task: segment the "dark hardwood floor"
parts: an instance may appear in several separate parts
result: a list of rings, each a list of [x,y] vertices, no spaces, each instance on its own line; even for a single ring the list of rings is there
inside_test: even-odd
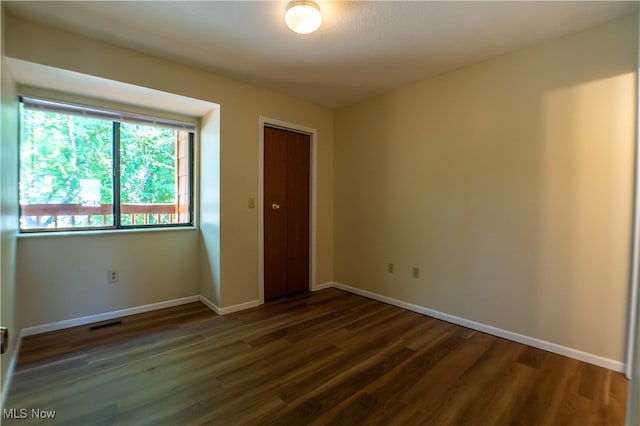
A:
[[[3,424],[143,425],[253,425],[551,425],[623,425],[628,384],[622,374],[447,323],[338,290],[332,289],[281,299],[258,308],[219,317],[199,302],[123,318],[122,324],[93,330],[85,326],[28,337],[23,342],[4,414]],[[33,409],[56,411],[54,421],[35,418]],[[26,413],[26,419],[6,419],[13,413],[14,418]]]

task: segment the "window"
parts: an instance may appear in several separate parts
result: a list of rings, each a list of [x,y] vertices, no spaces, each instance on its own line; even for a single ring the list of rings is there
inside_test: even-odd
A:
[[[21,97],[20,180],[20,228],[22,232],[91,229],[110,229],[189,225],[193,224],[192,205],[192,156],[195,125],[187,123],[45,100]]]

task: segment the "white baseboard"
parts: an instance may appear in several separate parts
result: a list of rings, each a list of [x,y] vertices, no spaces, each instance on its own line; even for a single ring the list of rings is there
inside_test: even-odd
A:
[[[219,315],[224,315],[256,307],[262,304],[259,300],[255,300],[239,304],[221,308],[205,297],[201,295],[197,297],[199,297],[199,301],[206,305],[210,309]]]
[[[198,296],[199,301],[205,305],[211,310],[217,314],[220,315],[220,308],[207,298],[201,295]]]
[[[219,315],[223,315],[256,307],[262,304],[259,300],[255,300],[247,302],[222,308],[219,308]]]
[[[17,361],[18,355],[20,350],[22,338],[22,334],[21,332],[16,340],[16,345],[11,358],[9,362],[9,366],[6,373],[6,379],[4,383],[0,403],[0,412],[3,412],[14,374],[13,375]]]
[[[445,313],[347,285],[335,282],[329,282],[314,286],[312,292],[332,287],[425,315],[465,327],[572,358],[623,373],[626,365],[621,362],[542,340]],[[200,301],[217,314],[223,315],[260,306],[260,300],[255,300],[222,308],[218,306],[202,295],[197,295],[182,298],[104,313],[66,320],[22,329],[10,366],[7,372],[8,377],[5,386],[7,390],[11,379],[22,337],[91,323],[154,310]],[[6,392],[3,392],[3,401]]]
[[[21,331],[21,336],[28,336],[87,324],[150,311],[196,302],[200,299],[198,295],[165,301],[146,305],[129,308],[108,312],[70,319],[52,323],[23,328]]]
[[[219,315],[223,315],[255,307],[261,304],[258,300],[251,301],[240,304],[222,308],[218,306],[203,296],[199,295],[195,295],[146,305],[97,314],[76,318],[35,326],[23,328],[19,334],[23,337],[68,328],[121,317],[185,304],[200,301]]]
[[[620,372],[624,372],[625,366],[623,362],[610,359],[539,339],[527,336],[445,313],[378,294],[343,284],[333,282],[330,286],[352,293],[356,294],[438,319],[475,330],[548,351],[606,368],[612,370]]]
[[[336,283],[332,282],[326,282],[328,283],[317,284],[314,286],[313,287],[311,291],[313,292],[322,290],[328,288],[334,287]]]

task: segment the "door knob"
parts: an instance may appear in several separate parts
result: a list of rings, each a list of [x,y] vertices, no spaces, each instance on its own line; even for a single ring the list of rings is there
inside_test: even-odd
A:
[[[280,205],[276,203],[273,203],[271,206],[272,209],[274,210],[278,210],[280,207]]]

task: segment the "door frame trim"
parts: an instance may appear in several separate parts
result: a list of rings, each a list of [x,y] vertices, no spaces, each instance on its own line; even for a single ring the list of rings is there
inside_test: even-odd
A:
[[[297,124],[262,116],[259,116],[259,123],[258,201],[256,205],[258,213],[258,291],[260,304],[264,304],[264,212],[263,208],[264,202],[264,127],[270,127],[279,128],[285,130],[305,134],[310,136],[310,210],[309,227],[310,237],[309,257],[310,261],[309,270],[309,291],[313,291],[316,286],[316,235],[317,213],[316,207],[317,197],[317,129]]]

